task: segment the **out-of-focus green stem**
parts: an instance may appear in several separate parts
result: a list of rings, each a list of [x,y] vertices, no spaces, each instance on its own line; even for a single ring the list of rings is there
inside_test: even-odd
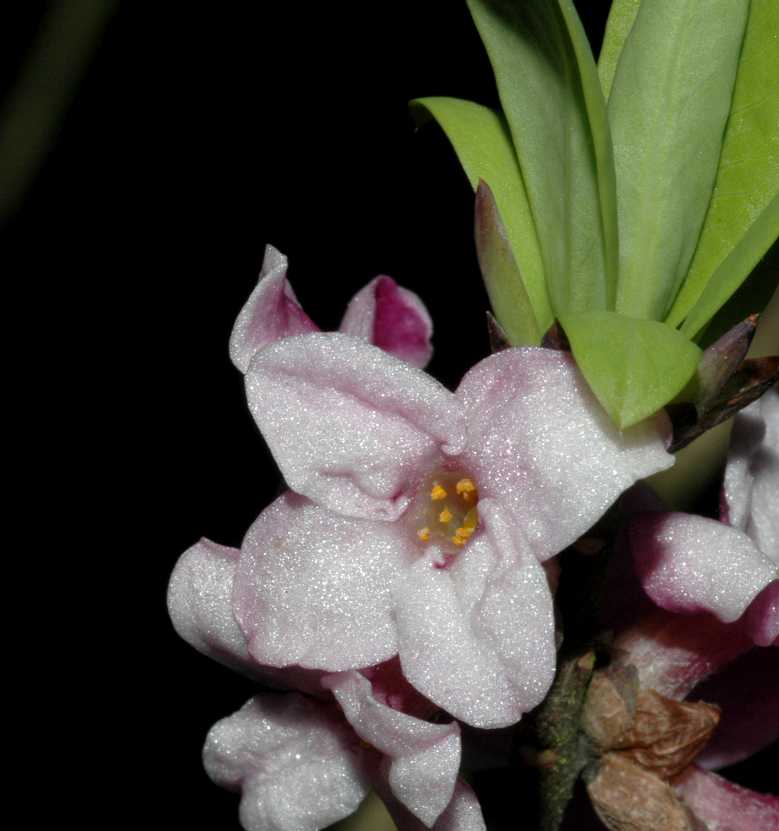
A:
[[[334,826],[335,831],[396,831],[396,827],[383,803],[372,791],[361,805],[357,812]]]
[[[14,212],[49,148],[61,118],[75,93],[106,23],[116,7],[116,0],[60,0],[52,5],[33,43],[18,80],[4,104],[0,116],[0,223],[4,223]]]
[[[679,452],[674,467],[652,477],[648,481],[670,508],[678,510],[689,510],[706,487],[721,468],[726,456],[732,423],[732,419],[706,433]],[[776,290],[760,319],[757,331],[749,352],[749,357],[756,357],[779,354],[779,290]]]

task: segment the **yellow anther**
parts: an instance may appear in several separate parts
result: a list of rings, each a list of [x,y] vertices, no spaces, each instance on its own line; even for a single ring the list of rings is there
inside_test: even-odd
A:
[[[463,519],[462,526],[468,530],[469,534],[474,531],[478,523],[478,509],[475,507],[467,511]]]
[[[474,532],[474,527],[469,527],[463,526],[456,529],[455,536],[463,539],[463,541],[469,538]]]
[[[462,498],[467,501],[471,499],[476,490],[476,486],[470,478],[461,478],[456,484],[456,493]]]
[[[454,516],[446,506],[440,513],[438,518],[440,522],[445,524],[450,522]]]
[[[446,498],[447,492],[440,484],[436,483],[433,487],[430,495],[432,501],[439,501]]]
[[[424,527],[417,531],[417,535],[419,539],[425,542],[429,541],[430,535],[430,531],[428,527]]]
[[[461,537],[456,534],[455,536],[451,537],[451,541],[455,544],[459,546],[463,546],[466,542],[466,538]]]

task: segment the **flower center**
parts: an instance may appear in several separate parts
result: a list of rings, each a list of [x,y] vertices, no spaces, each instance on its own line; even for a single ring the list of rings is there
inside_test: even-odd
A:
[[[448,551],[460,549],[476,530],[478,523],[478,491],[472,479],[456,471],[439,471],[429,478],[422,486],[412,513],[412,519],[417,537],[422,544],[437,544]]]

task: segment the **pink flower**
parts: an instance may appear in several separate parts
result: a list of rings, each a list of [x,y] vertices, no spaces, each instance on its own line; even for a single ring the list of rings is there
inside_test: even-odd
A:
[[[771,390],[736,417],[724,482],[720,521],[685,514],[656,512],[642,515],[632,522],[629,534],[636,567],[645,590],[656,604],[668,610],[686,613],[708,611],[727,623],[740,619],[756,644],[767,645],[779,640],[779,392]]]
[[[171,578],[168,596],[170,614],[178,633],[198,650],[268,686],[302,691],[319,702],[299,695],[254,697],[240,712],[214,726],[203,753],[209,775],[225,787],[242,790],[241,821],[249,830],[321,828],[353,811],[371,787],[379,791],[399,825],[412,830],[430,826],[451,831],[480,831],[484,828],[478,803],[469,788],[457,779],[461,750],[458,724],[431,724],[423,719],[438,710],[411,688],[394,665],[387,664],[357,673],[327,674],[298,667],[278,668],[260,665],[248,653],[244,636],[232,613],[231,593],[240,551],[202,540],[181,556]],[[349,304],[341,329],[378,344],[412,363],[425,364],[430,356],[431,322],[420,300],[385,276],[370,282]],[[286,279],[286,259],[269,246],[259,284],[239,316],[231,341],[231,355],[239,369],[245,370],[252,353],[277,339],[317,329],[300,307]]]
[[[295,831],[322,828],[354,812],[371,787],[378,791],[402,828],[417,829],[431,827],[443,831],[484,831],[477,799],[458,777],[461,753],[460,729],[458,723],[434,724],[424,719],[436,710],[407,684],[393,662],[368,670],[329,674],[296,668],[279,669],[258,665],[247,652],[244,637],[232,614],[230,596],[240,552],[202,540],[180,557],[169,584],[168,606],[178,634],[202,652],[266,684],[306,692],[256,695],[238,712],[213,727],[204,747],[204,764],[209,775],[218,785],[242,792],[240,819],[247,831]]]
[[[317,828],[351,812],[370,786],[378,790],[403,828],[483,829],[476,798],[457,778],[460,756],[459,725],[426,722],[432,704],[478,727],[511,725],[544,697],[555,671],[554,627],[551,594],[542,562],[576,540],[632,482],[670,465],[664,416],[620,434],[600,408],[568,355],[544,349],[509,349],[476,365],[453,394],[417,368],[429,358],[430,319],[417,298],[383,277],[368,285],[349,305],[340,333],[320,334],[301,308],[286,280],[286,260],[269,248],[260,282],[238,318],[231,341],[231,358],[245,374],[250,408],[291,489],[265,510],[249,531],[240,552],[203,540],[181,556],[169,584],[169,610],[178,633],[203,652],[267,684],[308,694],[256,698],[212,730],[205,751],[206,767],[216,782],[242,791],[242,819],[248,830]],[[387,683],[387,667],[395,667],[395,682]]]
[[[352,335],[310,333],[277,339],[252,336],[256,349],[245,370],[249,406],[291,490],[262,513],[245,538],[233,593],[233,611],[247,639],[249,653],[262,665],[341,671],[377,664],[399,654],[404,674],[420,692],[458,718],[478,727],[510,725],[542,699],[553,677],[555,658],[551,596],[541,563],[578,538],[632,482],[673,463],[665,449],[663,417],[621,433],[610,423],[567,354],[543,349],[509,349],[474,366],[454,394],[416,368]],[[265,333],[283,330],[289,317],[289,293],[271,314],[258,300],[236,325],[233,354],[247,355],[248,319],[262,320]]]
[[[779,665],[776,649],[779,627],[777,611],[779,548],[779,396],[774,390],[737,416],[725,475],[720,522],[690,515],[658,512],[641,513],[628,527],[634,565],[644,590],[657,605],[617,636],[614,646],[622,661],[636,666],[641,686],[678,700],[689,698],[716,704],[722,709],[719,727],[697,760],[673,782],[678,796],[711,831],[779,831],[779,798],[744,789],[709,771],[747,758],[779,738]]]
[[[363,706],[377,711],[396,728],[381,744],[401,749],[398,757],[390,761],[361,739],[360,732],[372,732],[363,725],[355,732],[332,704],[308,699],[295,693],[255,696],[236,713],[216,724],[208,734],[203,755],[206,772],[219,786],[241,791],[240,820],[246,831],[317,831],[354,812],[372,787],[378,790],[399,828],[414,831],[432,827],[436,831],[484,831],[485,827],[476,797],[464,782],[452,776],[443,812],[438,806],[441,789],[438,780],[430,781],[438,764],[450,765],[446,746],[431,743],[427,733],[449,730],[449,726],[420,722],[415,732],[409,718],[373,701],[368,691],[355,693]],[[413,796],[398,787],[399,769]],[[376,717],[376,728],[384,732],[389,728]],[[450,744],[459,743],[459,736],[450,733]],[[359,688],[357,675],[348,682]],[[413,802],[415,814],[405,806]],[[361,684],[371,686],[361,675]]]

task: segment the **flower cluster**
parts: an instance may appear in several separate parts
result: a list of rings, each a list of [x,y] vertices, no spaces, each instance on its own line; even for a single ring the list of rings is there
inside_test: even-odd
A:
[[[260,514],[239,551],[202,540],[182,555],[170,580],[169,607],[176,630],[198,650],[281,692],[262,692],[210,732],[203,757],[209,775],[222,786],[241,791],[241,822],[248,829],[320,829],[354,811],[370,788],[379,793],[401,828],[484,829],[477,797],[461,777],[462,735],[460,723],[483,729],[510,726],[543,701],[556,673],[554,598],[556,555],[585,533],[631,484],[672,464],[664,414],[620,433],[593,397],[567,352],[538,348],[504,349],[474,366],[453,394],[421,370],[430,356],[431,320],[418,297],[381,276],[354,296],[338,333],[322,333],[303,311],[286,279],[286,259],[269,247],[258,286],[239,315],[230,344],[233,361],[245,375],[248,405],[290,489]],[[733,637],[717,639],[719,657],[684,661],[673,644],[670,668],[659,659],[645,623],[625,630],[619,643],[639,670],[642,685],[681,698],[718,663],[733,659],[751,643],[776,643],[776,511],[770,495],[776,484],[777,395],[773,393],[742,416],[727,474],[723,523],[675,514],[643,513],[632,518],[628,534],[645,592],[676,623],[680,612],[717,614]],[[706,787],[693,777],[682,795]]]
[[[338,332],[322,332],[301,307],[287,279],[287,259],[269,246],[258,285],[238,317],[229,346],[233,363],[244,375],[248,406],[288,488],[252,524],[239,551],[202,540],[182,555],[171,578],[168,607],[177,631],[195,648],[257,680],[264,690],[211,730],[203,754],[213,781],[241,793],[240,819],[247,831],[316,831],[351,814],[371,790],[381,798],[400,828],[475,831],[486,828],[473,760],[494,753],[500,736],[514,743],[500,763],[536,777],[541,828],[556,831],[584,805],[583,828],[597,821],[611,831],[779,831],[779,798],[748,792],[709,771],[747,757],[779,735],[776,651],[779,627],[779,357],[748,359],[757,313],[707,344],[736,310],[776,284],[754,269],[777,236],[776,98],[765,94],[779,23],[771,2],[671,2],[613,2],[597,65],[572,2],[467,0],[493,69],[500,109],[442,96],[412,101],[414,117],[439,123],[475,191],[475,250],[490,303],[492,354],[469,369],[453,392],[423,371],[431,356],[432,321],[420,298],[383,275],[371,281],[350,302]],[[672,466],[677,451],[737,413],[718,518],[669,511],[643,480]],[[689,454],[673,473],[691,474]]]

